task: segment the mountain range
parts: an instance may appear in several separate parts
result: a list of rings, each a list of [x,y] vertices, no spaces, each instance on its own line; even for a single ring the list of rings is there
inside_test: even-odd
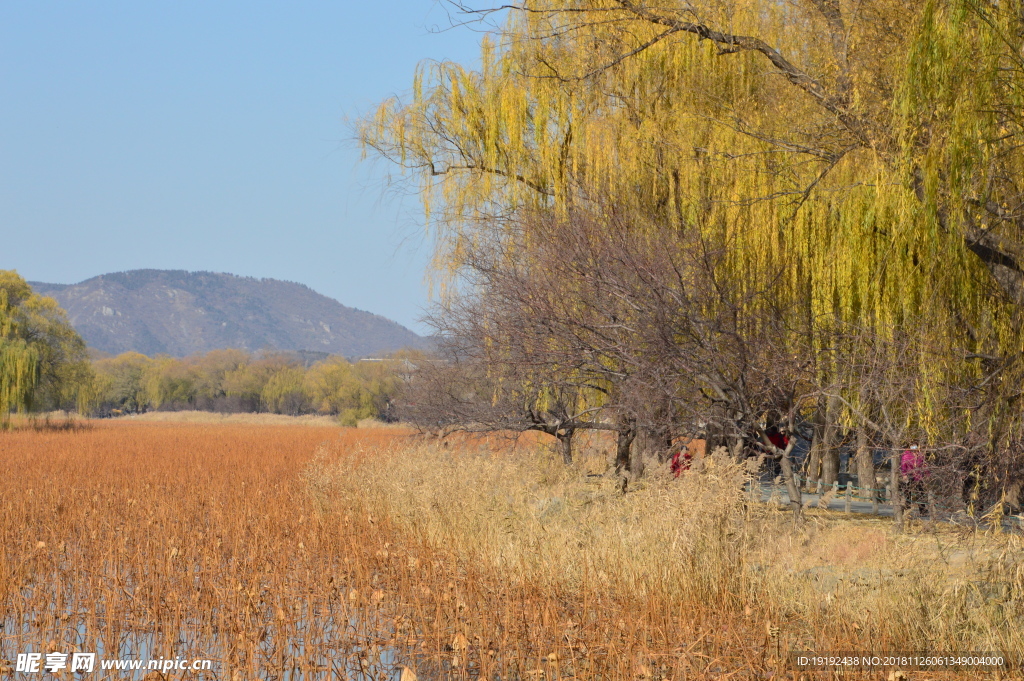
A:
[[[91,347],[111,355],[133,350],[148,355],[166,354],[179,357],[221,348],[235,348],[252,351],[271,350],[334,354],[350,357],[378,355],[404,348],[427,348],[429,341],[385,317],[346,306],[303,285],[274,279],[260,279],[220,273],[146,269],[100,275],[72,285],[29,282],[37,293],[55,298],[68,314],[71,323]]]

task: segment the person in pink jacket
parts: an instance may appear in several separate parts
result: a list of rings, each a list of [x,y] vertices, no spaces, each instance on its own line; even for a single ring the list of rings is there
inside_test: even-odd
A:
[[[927,473],[925,457],[916,444],[903,452],[900,461],[900,470],[902,481],[905,486],[905,497],[909,503],[917,503],[920,514],[924,516],[927,512],[926,499],[927,495],[924,484]]]

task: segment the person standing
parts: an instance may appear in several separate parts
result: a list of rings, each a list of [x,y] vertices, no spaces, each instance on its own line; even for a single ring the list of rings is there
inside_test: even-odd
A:
[[[924,485],[926,474],[925,457],[915,443],[902,453],[900,464],[900,471],[908,504],[917,503],[919,515],[923,516],[927,514],[927,493]]]
[[[680,450],[676,451],[671,460],[671,471],[675,477],[679,477],[682,472],[690,470],[692,465],[692,455],[688,446],[683,446]]]

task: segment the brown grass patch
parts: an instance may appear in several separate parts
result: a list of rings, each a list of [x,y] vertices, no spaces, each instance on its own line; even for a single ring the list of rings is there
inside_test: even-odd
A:
[[[147,423],[171,423],[245,425],[298,425],[332,427],[340,427],[338,419],[332,416],[312,415],[291,416],[283,414],[263,413],[235,413],[231,414],[203,411],[153,411],[142,414],[119,416],[116,420],[121,421]]]
[[[1024,619],[1024,549],[1018,536],[961,535],[946,526],[894,535],[890,519],[845,519],[841,513],[810,513],[802,526],[793,528],[788,514],[748,500],[742,492],[743,471],[724,459],[677,480],[657,468],[626,495],[619,493],[616,480],[587,473],[606,468],[605,451],[590,447],[576,469],[566,469],[556,458],[537,446],[495,447],[493,442],[465,440],[457,445],[426,444],[394,452],[394,466],[347,468],[319,460],[308,480],[315,495],[330,508],[390,519],[406,540],[423,542],[492,587],[528,590],[536,600],[533,609],[557,613],[538,627],[559,655],[575,654],[563,642],[576,641],[580,649],[625,655],[614,660],[587,658],[602,674],[622,679],[639,668],[671,678],[703,678],[713,668],[755,676],[783,668],[780,658],[789,650],[844,651],[998,651],[1018,656],[1024,649],[1020,626]],[[480,626],[483,639],[508,629],[498,609]],[[953,571],[942,557],[961,556],[961,568]],[[473,605],[485,609],[497,602],[483,597]],[[541,654],[542,646],[530,648],[527,657]]]

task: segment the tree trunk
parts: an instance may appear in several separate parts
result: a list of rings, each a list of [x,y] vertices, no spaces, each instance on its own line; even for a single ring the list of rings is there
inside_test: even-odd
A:
[[[780,464],[787,490],[790,499],[790,503],[793,513],[794,522],[800,521],[802,505],[801,491],[794,476],[794,472],[792,462],[790,455],[793,447],[791,443],[786,449],[780,460]]]
[[[622,475],[627,472],[631,472],[631,455],[632,444],[636,436],[635,423],[631,418],[623,421],[618,430],[616,457],[616,475]]]
[[[855,469],[858,486],[862,488],[862,492],[872,499],[875,497],[876,476],[872,450],[869,446],[866,427],[862,426],[857,431],[857,447],[855,457]]]
[[[838,479],[840,466],[840,458],[838,448],[834,446],[823,452],[820,480],[824,489],[833,486]]]
[[[890,464],[891,468],[890,472],[891,498],[893,509],[894,522],[898,531],[902,531],[904,522],[903,496],[900,487],[900,451],[893,449]]]
[[[838,445],[839,426],[838,419],[841,402],[837,396],[829,397],[825,418],[824,434],[821,451],[821,462],[820,479],[823,487],[831,487],[838,479],[840,461]]]
[[[826,407],[824,403],[819,400],[819,406],[815,413],[811,446],[805,469],[804,482],[811,490],[821,477],[822,453],[824,447],[825,431],[825,417]]]
[[[710,425],[706,428],[705,443],[705,453],[709,456],[719,447],[725,445],[725,438],[721,428]]]
[[[730,453],[734,461],[741,464],[745,458],[745,439],[742,437],[737,437],[732,442],[730,448]]]
[[[830,486],[838,479],[839,465],[839,454],[837,446],[838,434],[838,414],[841,404],[839,398],[834,396],[829,398],[825,404],[820,404],[815,418],[814,433],[806,474],[808,484],[812,489],[821,486]]]
[[[572,441],[574,436],[575,428],[567,428],[555,433],[559,443],[559,449],[562,455],[563,460],[566,465],[572,465],[573,459]]]
[[[672,411],[670,403],[666,401],[660,401],[646,420],[648,424],[637,428],[636,450],[638,451],[641,467],[647,460],[656,458],[659,464],[663,464],[670,458],[672,445],[671,416]]]
[[[672,452],[672,429],[667,425],[663,425],[655,428],[653,433],[655,449],[659,464],[664,464],[671,458]]]
[[[638,479],[644,476],[646,466],[647,454],[647,450],[637,445],[640,439],[639,433],[630,452],[630,463],[628,467],[631,479]]]
[[[643,477],[648,460],[657,460],[659,464],[663,464],[670,458],[671,450],[671,432],[668,425],[657,424],[652,426],[636,426],[636,437],[631,455],[630,472],[634,478]]]

